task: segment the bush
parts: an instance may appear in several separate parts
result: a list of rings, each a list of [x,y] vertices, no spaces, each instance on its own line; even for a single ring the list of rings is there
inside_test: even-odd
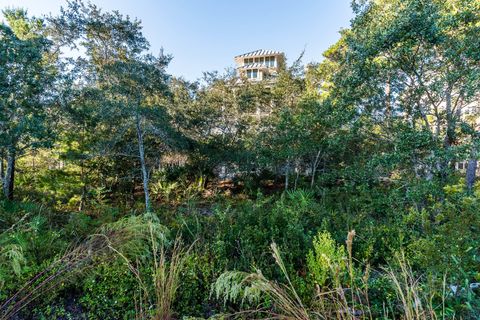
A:
[[[82,284],[82,288],[83,294],[79,300],[89,319],[131,319],[135,318],[136,310],[136,304],[139,300],[139,287],[137,281],[126,265],[123,262],[117,261],[113,263],[103,262],[95,267],[94,271],[85,278]]]
[[[272,241],[276,241],[285,251],[284,259],[289,271],[296,270],[300,273],[304,272],[304,258],[310,246],[312,238],[322,221],[322,211],[320,206],[316,203],[311,194],[301,191],[284,194],[279,200],[273,197],[265,198],[261,197],[255,201],[248,200],[237,205],[218,208],[215,215],[218,220],[218,224],[214,237],[215,249],[218,255],[227,259],[229,269],[248,271],[254,267],[263,271],[267,276],[279,275],[274,265],[273,259],[269,253],[269,246]]]
[[[327,281],[331,283],[337,282],[342,278],[346,272],[347,265],[346,261],[347,257],[343,246],[338,246],[329,233],[325,231],[317,234],[313,240],[313,250],[310,250],[307,257],[307,265],[314,282],[321,287],[327,286]],[[334,285],[338,287],[338,283]]]

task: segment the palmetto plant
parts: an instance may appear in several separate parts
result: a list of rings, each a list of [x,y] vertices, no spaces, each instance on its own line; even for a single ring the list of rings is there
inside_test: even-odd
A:
[[[56,290],[67,281],[83,275],[97,265],[116,258],[123,259],[138,281],[142,293],[137,302],[138,311],[136,316],[140,319],[148,319],[163,320],[174,319],[173,305],[180,282],[180,276],[193,245],[188,247],[183,246],[179,236],[170,244],[166,238],[167,229],[161,225],[153,213],[148,213],[143,215],[127,217],[116,222],[102,226],[96,233],[69,249],[60,257],[22,286],[16,293],[0,304],[0,320],[10,319],[38,298]],[[16,269],[24,260],[21,247],[11,244],[7,246],[2,246],[0,252],[0,264],[4,262],[4,256],[9,258],[8,262]],[[150,270],[151,274],[145,274],[140,270]]]
[[[152,185],[149,187],[151,188],[151,192],[153,197],[159,198],[163,198],[164,200],[168,202],[170,201],[172,196],[179,187],[179,183],[178,182],[174,182],[162,181],[160,180],[150,184]]]
[[[324,234],[319,234],[316,247],[318,252],[309,254],[310,265],[322,261],[323,266],[319,266],[316,271],[322,279],[331,278],[332,287],[317,287],[316,295],[313,300],[313,304],[309,306],[304,303],[298,294],[290,278],[278,247],[275,242],[271,244],[271,251],[276,263],[287,282],[283,284],[265,278],[259,269],[256,273],[227,272],[221,275],[214,285],[214,293],[217,298],[223,298],[224,302],[239,301],[243,304],[246,302],[250,304],[261,301],[262,295],[272,301],[272,307],[266,309],[261,306],[250,312],[260,319],[299,319],[303,320],[318,319],[357,319],[360,313],[356,311],[354,301],[357,295],[364,294],[359,290],[355,292],[355,297],[347,295],[348,291],[352,292],[354,288],[346,288],[342,287],[344,280],[342,272],[349,276],[354,277],[353,264],[351,253],[353,238],[356,232],[352,231],[347,236],[347,245],[348,257],[345,253],[344,248],[331,245],[331,237]],[[323,253],[322,240],[328,240],[323,245],[332,246]],[[352,279],[349,284],[354,284]]]

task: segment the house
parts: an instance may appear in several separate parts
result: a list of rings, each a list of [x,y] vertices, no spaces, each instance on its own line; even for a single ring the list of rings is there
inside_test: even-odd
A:
[[[283,66],[285,62],[285,56],[283,52],[270,50],[263,50],[258,50],[239,55],[234,58],[237,67],[236,67],[238,76],[246,78],[250,81],[273,80],[277,75],[279,71]]]

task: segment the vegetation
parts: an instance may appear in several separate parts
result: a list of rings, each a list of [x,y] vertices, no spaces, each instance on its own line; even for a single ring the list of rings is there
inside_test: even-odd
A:
[[[479,144],[480,50],[480,0],[391,0],[353,1],[354,20],[319,63],[303,66],[300,58],[282,67],[276,79],[254,83],[231,74],[205,73],[204,78],[192,83],[165,72],[171,55],[151,55],[140,22],[116,12],[104,12],[93,4],[70,0],[58,16],[30,17],[21,9],[4,10],[5,21],[0,26],[0,178],[3,189],[0,199],[0,319],[404,319],[408,320],[477,319],[480,311],[480,185],[476,180]],[[465,171],[456,169],[466,161]]]

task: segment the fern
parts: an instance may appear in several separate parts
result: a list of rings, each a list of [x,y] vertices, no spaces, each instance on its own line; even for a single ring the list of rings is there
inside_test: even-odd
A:
[[[250,303],[258,303],[262,295],[269,298],[275,302],[275,311],[268,312],[271,319],[292,319],[307,320],[311,318],[304,306],[291,282],[286,270],[284,263],[279,250],[276,244],[272,243],[271,248],[274,259],[282,271],[287,280],[287,284],[285,285],[266,279],[260,271],[250,274],[236,271],[226,272],[219,277],[214,285],[214,289],[217,299],[223,298],[224,302],[237,302],[241,299],[241,304]],[[258,312],[261,312],[259,308]]]
[[[15,244],[10,244],[2,248],[2,255],[9,263],[12,268],[12,269],[18,277],[21,273],[22,265],[26,264],[26,259],[23,252],[23,248],[19,245]]]
[[[229,271],[220,275],[212,287],[212,293],[216,293],[215,294],[216,299],[223,299],[224,305],[230,302],[241,302],[242,305],[246,300],[248,303],[257,302],[259,299],[260,291],[254,286],[249,286],[247,281],[251,275],[245,272],[235,271]]]

